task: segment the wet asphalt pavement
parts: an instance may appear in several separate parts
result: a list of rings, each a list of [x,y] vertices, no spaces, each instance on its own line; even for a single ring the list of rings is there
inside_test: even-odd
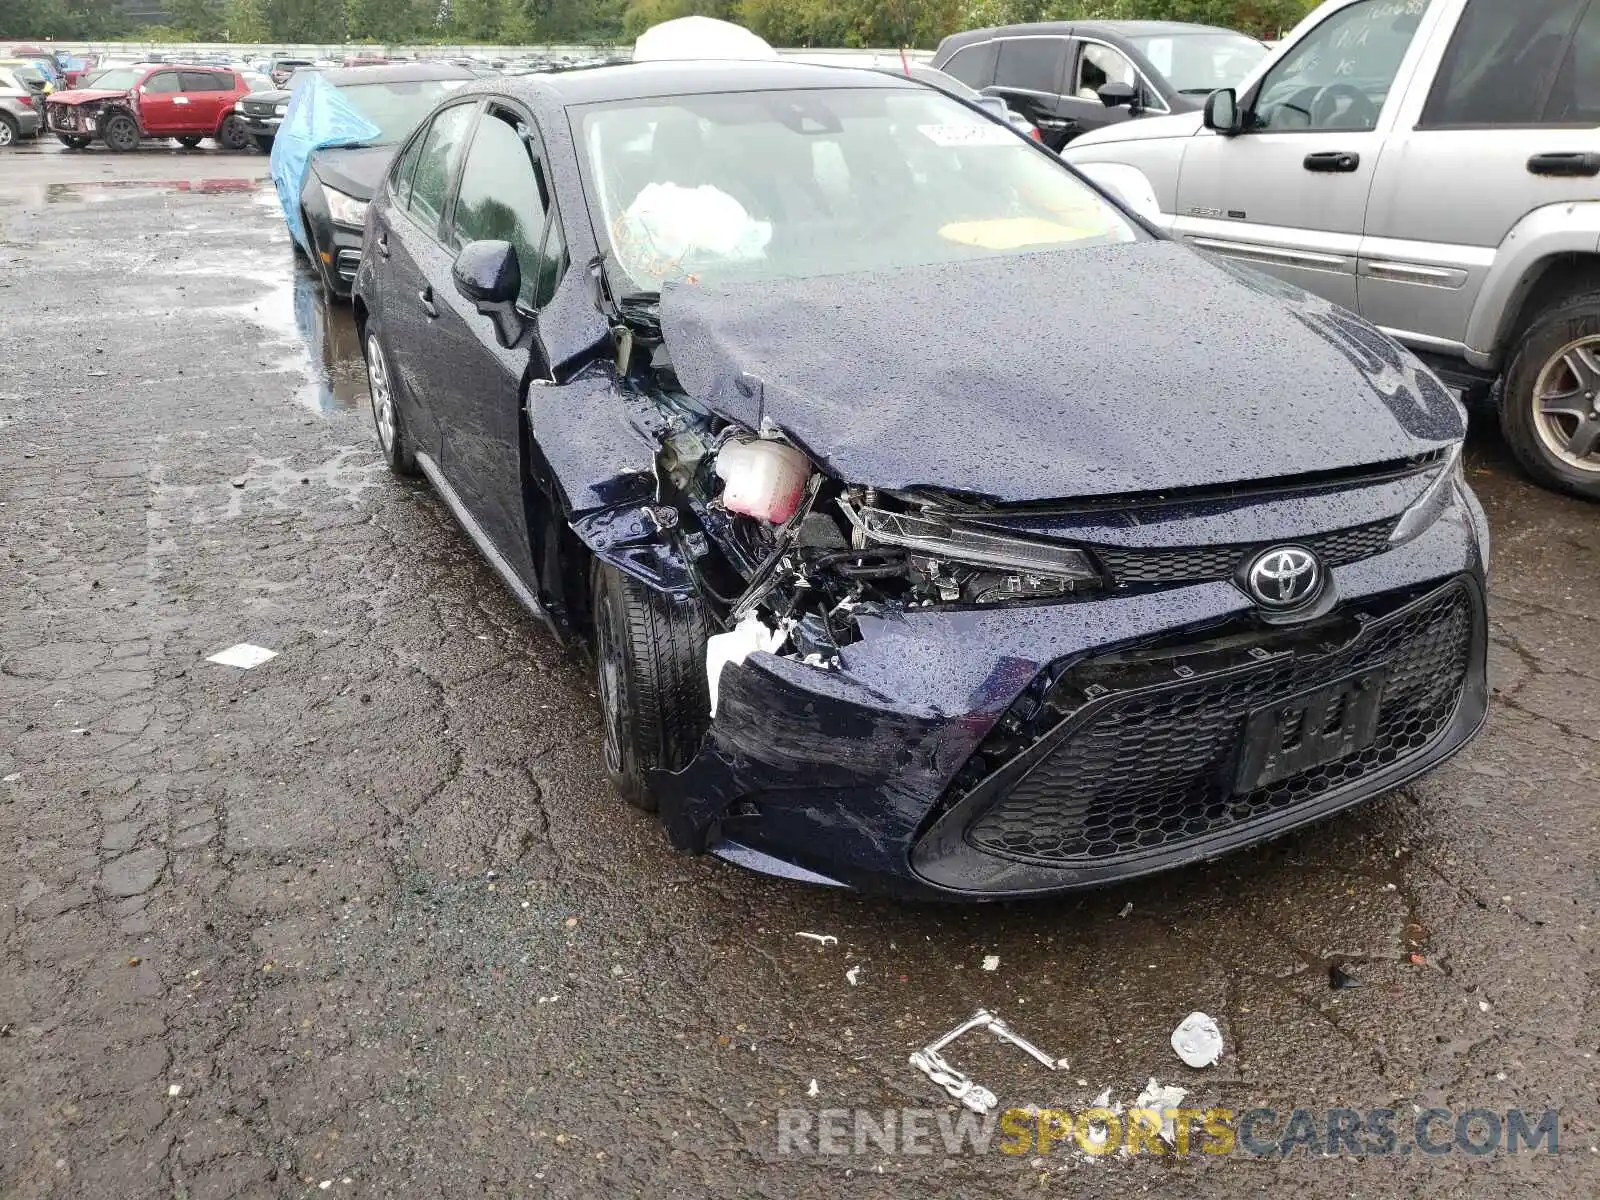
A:
[[[389,478],[377,456],[354,328],[295,261],[259,156],[150,148],[125,159],[50,145],[0,152],[0,882],[0,1194],[6,1197],[616,1195],[1593,1195],[1600,1191],[1595,932],[1600,869],[1600,523],[1593,508],[1539,491],[1521,478],[1492,430],[1474,436],[1470,473],[1494,524],[1492,716],[1478,743],[1437,774],[1336,821],[1220,863],[1070,900],[974,908],[914,906],[801,887],[671,853],[660,830],[606,787],[590,671],[525,617],[427,489]],[[1085,1108],[1105,1087],[1126,1104],[1151,1076],[1189,1089],[1193,1108],[1447,1107],[1560,1112],[1559,1153],[1131,1157],[887,1152],[779,1154],[779,1109],[946,1107],[906,1055],[982,1005],[1071,1066],[1054,1075],[982,1036],[959,1043],[950,1058],[1011,1104]],[[1228,1048],[1213,1069],[1183,1067],[1167,1037],[1192,1009],[1217,1017]],[[238,641],[276,649],[278,658],[247,672],[203,661]],[[1334,990],[1334,965],[1363,986]]]

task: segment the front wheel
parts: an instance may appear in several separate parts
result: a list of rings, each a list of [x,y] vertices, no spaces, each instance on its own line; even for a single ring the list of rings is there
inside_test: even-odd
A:
[[[9,114],[0,113],[0,147],[10,146],[18,140],[19,134],[19,125]]]
[[[140,138],[139,126],[132,116],[126,113],[116,113],[106,119],[101,128],[101,136],[110,150],[119,153],[128,153],[138,149]]]
[[[241,117],[236,114],[230,114],[223,122],[215,138],[221,147],[230,151],[241,151],[247,148],[251,142],[248,128]]]
[[[377,330],[369,324],[364,345],[369,381],[369,391],[376,432],[387,466],[396,475],[409,476],[417,474],[417,465],[395,394],[393,376]]]
[[[602,709],[604,765],[612,785],[627,803],[653,813],[659,804],[648,783],[652,770],[677,770],[687,765],[696,752],[710,718],[705,656],[711,628],[706,608],[697,600],[678,601],[660,594],[610,566],[596,562],[592,575],[598,693]]]
[[[1516,458],[1535,480],[1548,487],[1590,500],[1600,500],[1600,293],[1590,293],[1555,301],[1538,314],[1524,333],[1505,378],[1500,414],[1503,433]]]

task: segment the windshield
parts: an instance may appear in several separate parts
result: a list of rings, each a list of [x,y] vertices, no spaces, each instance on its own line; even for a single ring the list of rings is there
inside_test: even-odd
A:
[[[464,80],[426,80],[409,82],[387,82],[350,85],[340,89],[344,96],[369,120],[381,129],[381,135],[371,144],[389,144],[401,141],[412,132],[445,95],[463,85]]]
[[[1129,39],[1179,94],[1208,94],[1219,89],[1237,86],[1245,77],[1269,52],[1263,44],[1243,35],[1229,32],[1137,37]]]
[[[132,89],[143,75],[142,71],[123,68],[114,68],[101,71],[84,79],[78,86],[83,89],[124,91]]]
[[[742,92],[665,98],[583,108],[580,139],[596,232],[638,291],[657,291],[666,279],[801,277],[957,261],[1053,248],[1133,241],[1145,235],[1052,157],[1009,129],[930,89],[883,89]]]

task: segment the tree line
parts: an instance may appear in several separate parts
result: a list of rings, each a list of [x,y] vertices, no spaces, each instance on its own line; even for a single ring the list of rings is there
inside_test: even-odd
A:
[[[107,39],[125,36],[208,41],[315,43],[368,41],[399,44],[434,41],[513,44],[622,42],[663,20],[697,13],[737,21],[777,45],[828,47],[932,47],[945,35],[966,28],[1032,21],[1089,18],[1158,18],[1226,26],[1272,38],[1298,21],[1317,0],[160,0],[166,19],[156,26],[136,23],[132,14],[151,8],[153,0],[0,0],[0,41],[53,38],[67,40]]]

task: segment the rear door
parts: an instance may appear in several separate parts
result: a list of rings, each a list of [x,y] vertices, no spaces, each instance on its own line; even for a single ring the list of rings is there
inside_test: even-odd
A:
[[[179,109],[178,116],[185,124],[185,128],[192,133],[214,133],[222,118],[224,103],[231,104],[231,92],[223,90],[231,85],[231,79],[214,72],[184,71],[180,73],[182,94],[174,99]]]
[[[1028,35],[996,39],[997,54],[993,85],[985,90],[1003,97],[1011,108],[1025,117],[1040,129],[1043,140],[1052,149],[1057,150],[1083,129],[1076,117],[1063,111],[1062,96],[1071,42],[1065,35]]]
[[[1275,63],[1241,99],[1247,130],[1230,138],[1202,129],[1186,147],[1180,175],[1174,233],[1196,247],[1243,260],[1353,310],[1357,305],[1357,263],[1369,194],[1384,141],[1395,125],[1402,98],[1397,82],[1410,79],[1440,11],[1454,0],[1357,0],[1332,9]]]
[[[1469,0],[1450,38],[1441,37],[1419,77],[1433,85],[1414,89],[1377,167],[1360,255],[1359,300],[1363,316],[1418,346],[1455,353],[1465,341],[1474,304],[1502,242],[1520,218],[1537,209],[1570,202],[1600,200],[1600,3],[1595,0],[1519,0],[1515,7],[1490,0]]]
[[[138,104],[140,121],[144,134],[166,136],[185,128],[183,117],[187,100],[183,95],[180,73],[174,70],[153,72],[140,87]]]
[[[548,379],[549,369],[535,336],[535,315],[553,290],[561,250],[552,249],[553,261],[546,262],[546,235],[554,214],[534,124],[526,112],[506,101],[492,99],[479,120],[463,165],[445,242],[453,255],[474,241],[505,241],[516,250],[522,278],[518,307],[527,318],[522,337],[511,347],[500,346],[492,320],[457,293],[448,276],[433,281],[440,315],[436,323],[440,345],[449,349],[449,362],[438,386],[452,391],[444,430],[447,477],[495,546],[531,586],[535,583],[522,486],[522,395],[529,374]]]
[[[386,350],[406,392],[423,412],[430,439],[424,442],[420,430],[418,447],[448,470],[448,452],[443,435],[457,400],[449,365],[462,350],[440,334],[437,280],[449,281],[453,256],[444,244],[444,217],[450,189],[463,157],[477,102],[470,100],[452,105],[437,112],[421,139],[409,179],[406,205],[395,216],[387,233],[390,262],[382,312]]]

